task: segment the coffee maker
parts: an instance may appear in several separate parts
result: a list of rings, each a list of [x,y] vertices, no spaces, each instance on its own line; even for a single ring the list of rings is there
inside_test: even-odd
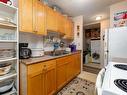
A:
[[[32,50],[28,48],[28,43],[19,43],[19,58],[22,59],[26,59],[30,58],[32,53],[31,51]]]

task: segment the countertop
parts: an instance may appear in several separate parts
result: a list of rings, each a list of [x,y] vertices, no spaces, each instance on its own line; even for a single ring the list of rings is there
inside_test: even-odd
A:
[[[51,60],[52,60],[63,57],[71,55],[82,52],[80,51],[75,51],[77,52],[73,52],[71,53],[58,56],[53,56],[45,55],[41,57],[32,58],[26,59],[22,59],[21,58],[20,63],[22,63],[26,65],[36,64],[37,63],[46,61]]]

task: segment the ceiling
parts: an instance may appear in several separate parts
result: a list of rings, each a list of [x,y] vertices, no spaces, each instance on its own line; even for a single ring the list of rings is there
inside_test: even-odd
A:
[[[73,16],[73,17],[75,16],[84,15],[84,23],[87,24],[96,22],[96,16],[102,16],[102,19],[106,19],[109,18],[109,6],[115,3],[122,1],[123,0],[47,0],[50,2],[48,3],[52,5],[56,5],[58,6],[62,9],[64,13],[68,14],[69,16]]]

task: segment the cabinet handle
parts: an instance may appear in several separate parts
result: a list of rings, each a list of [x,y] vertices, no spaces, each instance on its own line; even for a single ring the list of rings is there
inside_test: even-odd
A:
[[[47,68],[44,70],[47,71]]]
[[[45,67],[43,70],[44,72],[48,70],[46,69]]]

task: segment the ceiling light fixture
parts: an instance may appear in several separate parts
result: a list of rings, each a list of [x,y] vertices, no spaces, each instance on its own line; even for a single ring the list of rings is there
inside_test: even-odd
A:
[[[98,16],[97,15],[96,20],[101,20],[102,18],[102,16]]]

